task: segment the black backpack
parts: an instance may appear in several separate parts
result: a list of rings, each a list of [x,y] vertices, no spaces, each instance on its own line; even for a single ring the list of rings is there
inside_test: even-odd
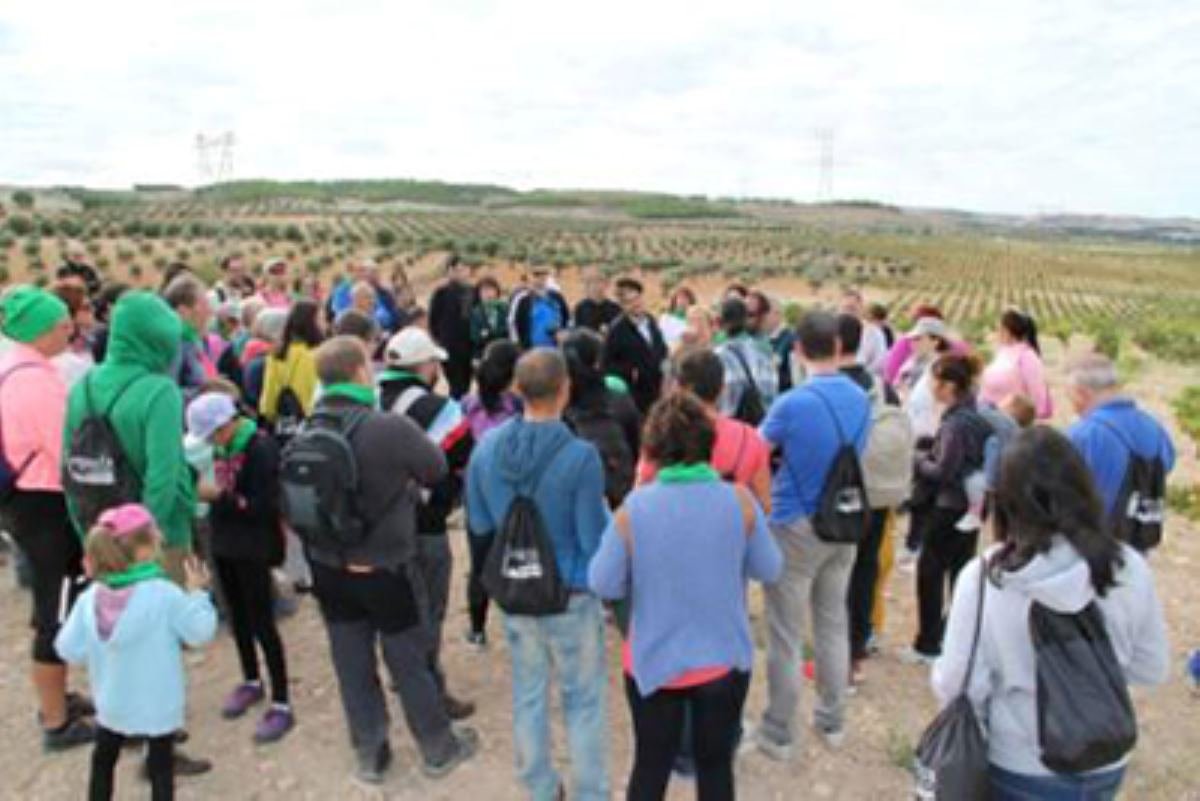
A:
[[[826,475],[812,523],[815,532],[822,541],[834,544],[857,544],[864,539],[870,522],[870,511],[861,461],[853,440],[847,439],[842,430],[840,420],[826,398],[818,391],[810,386],[812,392],[826,408],[834,423],[840,444],[833,461]],[[869,405],[863,429],[869,424],[871,417]]]
[[[1143,457],[1133,447],[1132,442],[1115,426],[1103,420],[1097,421],[1115,435],[1128,452],[1128,462],[1109,522],[1113,536],[1144,553],[1158,546],[1162,538],[1166,506],[1166,468],[1157,452],[1152,458]]]
[[[1028,622],[1036,656],[1038,729],[1042,763],[1054,773],[1077,774],[1093,771],[1118,761],[1132,750],[1137,740],[1137,723],[1126,681],[1111,644],[1099,606],[1094,601],[1078,613],[1058,613],[1034,601]]]
[[[116,506],[141,500],[142,480],[130,463],[110,418],[119,401],[132,386],[147,376],[143,375],[131,379],[116,393],[105,410],[97,410],[92,394],[92,375],[84,378],[85,411],[82,420],[71,435],[63,461],[62,474],[65,494],[73,502],[78,520],[84,531],[90,529],[103,512]]]
[[[527,490],[519,486],[502,523],[483,569],[481,580],[488,595],[509,615],[546,616],[559,614],[566,610],[571,596],[560,576],[555,555],[541,514],[533,498],[537,488],[536,484]],[[532,473],[538,482],[547,473],[558,451],[552,451],[539,470]]]
[[[749,366],[734,342],[730,342],[728,349],[739,364],[745,376],[746,383],[733,414],[733,418],[753,426],[757,427],[766,415],[766,409],[760,392]]]
[[[31,451],[19,465],[13,465],[8,459],[5,452],[2,435],[2,426],[0,426],[0,504],[7,502],[16,490],[16,483],[39,453],[38,449]],[[0,375],[0,387],[14,373],[26,368],[38,367],[34,362],[24,362],[14,366]]]
[[[370,413],[365,409],[336,409],[319,407],[303,425],[283,450],[280,471],[282,509],[284,518],[306,547],[329,553],[339,554],[364,543],[370,533],[370,526],[359,509],[359,470],[351,442],[355,432]]]
[[[611,412],[606,398],[601,408],[583,408],[569,407],[563,414],[564,423],[580,438],[590,443],[597,449],[604,469],[606,498],[613,509],[617,508],[633,488],[636,476],[636,460],[627,440],[624,429]]]

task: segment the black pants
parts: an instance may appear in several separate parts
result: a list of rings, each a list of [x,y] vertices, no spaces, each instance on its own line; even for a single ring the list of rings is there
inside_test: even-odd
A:
[[[980,531],[965,532],[957,530],[956,525],[963,515],[965,510],[931,509],[921,513],[923,543],[917,566],[917,591],[919,614],[919,628],[914,648],[922,654],[940,655],[945,622],[945,603],[947,588],[952,593],[959,572],[975,556]]]
[[[859,544],[848,588],[848,606],[850,629],[851,659],[860,660],[867,658],[867,643],[870,633],[875,591],[879,576],[879,557],[880,547],[889,512],[886,508],[871,510],[870,520],[865,539]]]
[[[448,385],[451,397],[457,400],[466,395],[470,390],[472,379],[472,355],[470,351],[464,352],[451,352],[447,361],[443,363],[443,371]]]
[[[70,523],[64,495],[60,493],[37,491],[16,491],[5,509],[5,518],[10,532],[27,559],[32,576],[33,613],[32,620],[34,635],[32,650],[33,661],[42,664],[62,664],[54,648],[54,639],[84,584],[82,564],[82,546]]]
[[[275,623],[273,604],[273,588],[270,567],[264,562],[216,557],[215,561],[219,580],[228,608],[229,618],[236,644],[243,677],[247,681],[260,681],[260,675],[255,642],[262,649],[271,681],[271,698],[274,703],[285,704],[289,702],[288,680],[284,648]]]
[[[486,627],[489,604],[489,599],[483,587],[481,577],[494,540],[493,536],[481,537],[468,534],[471,564],[467,589],[470,623],[472,633],[483,633]]]
[[[113,797],[115,768],[127,736],[99,726],[97,730],[93,752],[89,788],[89,801],[110,801]],[[146,762],[152,801],[170,801],[174,796],[174,762],[173,751],[175,735],[169,734],[147,739],[148,753]]]
[[[733,671],[722,678],[706,684],[682,690],[660,690],[643,699],[631,677],[625,677],[626,693],[632,715],[635,734],[635,759],[627,790],[628,801],[660,801],[665,795],[684,724],[685,711],[690,713],[692,721],[692,748],[696,771],[697,797],[699,801],[724,801],[735,798],[733,763],[735,744],[750,678],[748,673]]]

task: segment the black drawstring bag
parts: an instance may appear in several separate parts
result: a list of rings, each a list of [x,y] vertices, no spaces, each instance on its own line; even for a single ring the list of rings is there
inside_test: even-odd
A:
[[[920,801],[985,801],[990,797],[988,746],[968,693],[980,640],[987,578],[987,562],[981,559],[979,595],[974,632],[968,665],[960,693],[930,724],[923,734],[916,750],[915,767],[916,782],[914,797]]]

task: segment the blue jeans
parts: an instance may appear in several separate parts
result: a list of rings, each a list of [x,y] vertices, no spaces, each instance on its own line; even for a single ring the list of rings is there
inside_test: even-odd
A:
[[[990,769],[992,801],[1114,801],[1124,778],[1125,767],[1098,773],[1077,775],[1032,776],[1010,772],[992,765]]]
[[[602,607],[597,597],[578,593],[572,596],[567,610],[560,615],[539,617],[505,615],[505,631],[512,661],[514,744],[517,774],[535,801],[552,801],[561,782],[553,767],[548,702],[548,689],[552,667],[557,674],[571,761],[572,785],[569,797],[581,801],[608,801],[610,794],[607,693],[608,685]]]

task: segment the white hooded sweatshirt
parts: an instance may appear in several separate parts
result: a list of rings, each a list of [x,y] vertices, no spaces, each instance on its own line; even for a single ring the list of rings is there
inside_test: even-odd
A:
[[[969,695],[988,736],[990,763],[1017,774],[1041,776],[1052,774],[1040,760],[1036,698],[1037,686],[1035,654],[1029,630],[1029,613],[1034,599],[1052,610],[1065,613],[1079,612],[1094,599],[1098,601],[1115,654],[1129,684],[1162,684],[1169,676],[1169,655],[1164,617],[1150,568],[1142,556],[1129,547],[1123,547],[1124,566],[1116,573],[1117,584],[1101,599],[1095,594],[1087,564],[1064,538],[1058,537],[1049,552],[1038,556],[1018,572],[1003,573],[1000,587],[991,581],[987,584],[979,649]],[[932,671],[933,690],[944,706],[954,699],[961,690],[970,654],[976,616],[982,559],[978,557],[963,569],[957,580],[942,653]],[[998,546],[982,557],[989,558]],[[1120,766],[1120,761],[1103,770]]]

